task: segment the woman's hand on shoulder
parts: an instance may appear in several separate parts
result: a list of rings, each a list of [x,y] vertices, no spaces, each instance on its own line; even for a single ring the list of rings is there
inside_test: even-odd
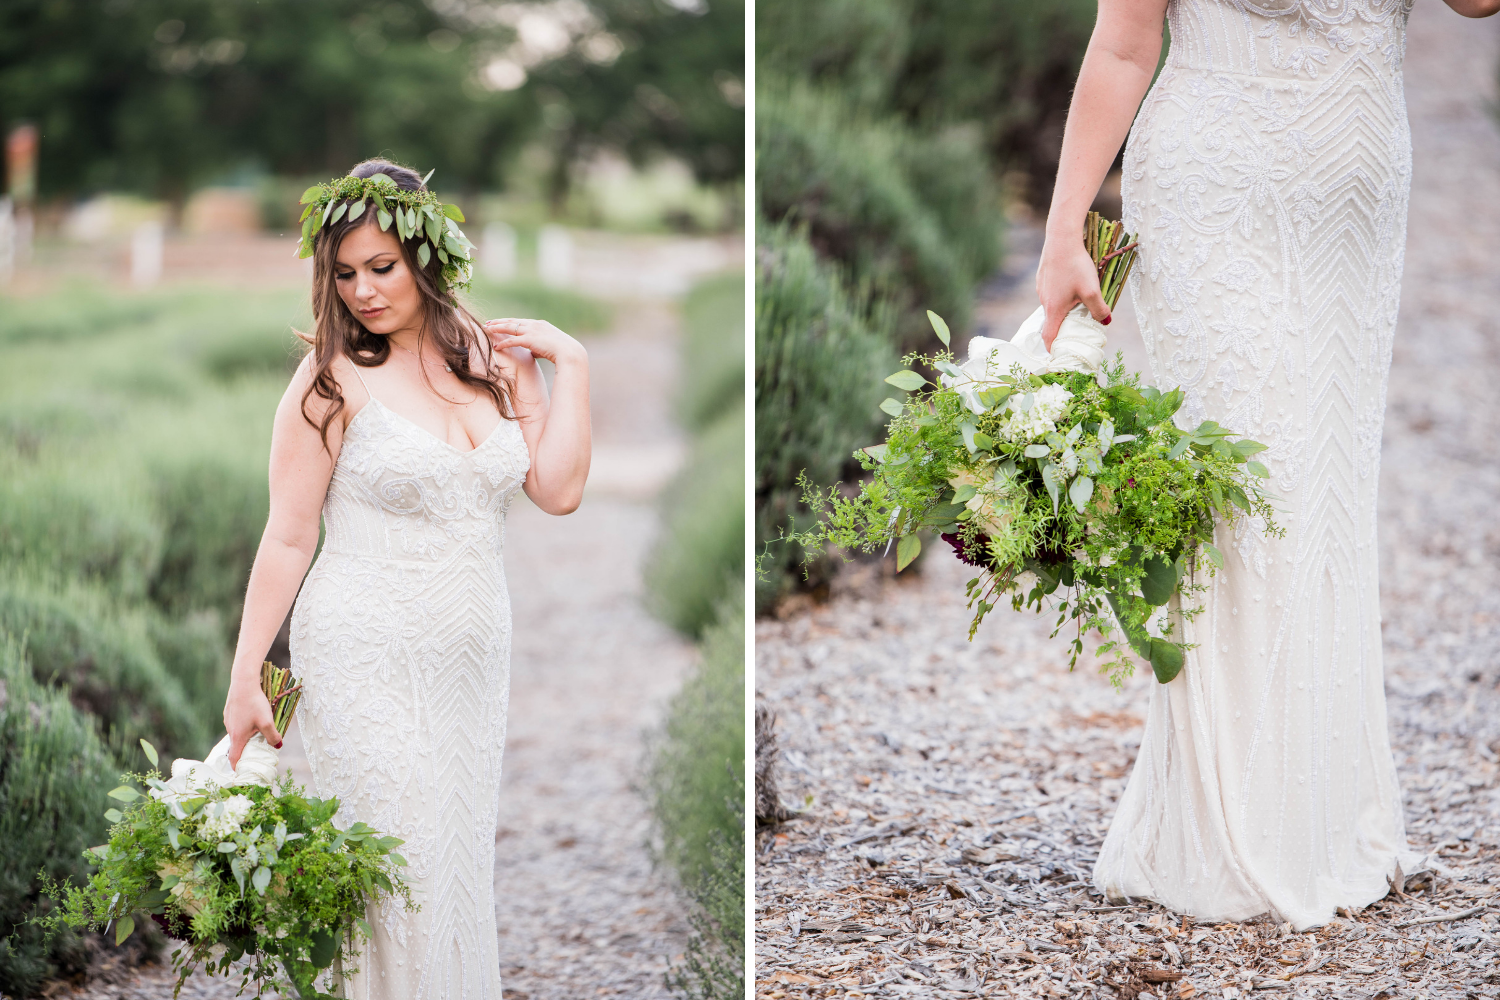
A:
[[[577,340],[544,320],[513,318],[489,320],[483,324],[484,332],[496,353],[522,347],[534,357],[546,359],[558,367],[587,365],[587,352]]]

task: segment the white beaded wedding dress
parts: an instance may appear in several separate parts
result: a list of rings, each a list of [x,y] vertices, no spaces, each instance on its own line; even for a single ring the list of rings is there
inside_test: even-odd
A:
[[[296,601],[291,626],[292,671],[305,688],[296,716],[319,797],[339,798],[338,825],[361,821],[404,839],[405,872],[420,910],[412,913],[393,905],[373,908],[367,916],[374,931],[343,994],[353,1000],[502,1000],[493,886],[499,787],[509,687],[510,607],[502,563],[505,512],[528,470],[528,451],[516,421],[504,420],[475,450],[462,452],[371,398],[348,424],[324,505],[325,544]]]
[[[1124,154],[1124,223],[1142,242],[1131,290],[1156,385],[1186,390],[1181,426],[1210,418],[1270,446],[1264,457],[1285,538],[1269,537],[1251,523],[1216,539],[1228,562],[1201,596],[1204,611],[1182,633],[1193,644],[1182,673],[1168,685],[1153,685],[1140,752],[1094,870],[1095,885],[1109,896],[1146,897],[1204,919],[1242,919],[1268,912],[1300,929],[1326,922],[1340,906],[1363,906],[1384,895],[1399,860],[1409,873],[1419,858],[1408,852],[1399,789],[1387,732],[1377,580],[1376,499],[1385,395],[1403,263],[1411,158],[1401,71],[1409,0],[1169,0],[1170,53],[1133,126]]]

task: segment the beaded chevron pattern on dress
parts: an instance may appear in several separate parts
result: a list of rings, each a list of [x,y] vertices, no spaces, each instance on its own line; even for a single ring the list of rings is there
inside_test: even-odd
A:
[[[506,419],[474,450],[462,453],[372,398],[348,424],[325,504],[326,543],[300,594],[292,621],[292,665],[305,690],[298,717],[318,795],[340,798],[339,824],[362,820],[401,837],[418,912],[389,908],[369,916],[376,932],[347,994],[355,999],[501,998],[494,896],[494,849],[509,686],[510,606],[502,565],[505,510],[528,472],[528,453],[517,423]]]
[[[1131,289],[1156,384],[1185,388],[1184,426],[1209,418],[1263,442],[1285,538],[1266,538],[1250,522],[1218,545],[1239,555],[1208,587],[1201,616],[1183,626],[1193,649],[1179,682],[1154,692],[1141,752],[1096,868],[1096,884],[1112,894],[1146,896],[1202,917],[1245,918],[1268,910],[1301,927],[1328,919],[1336,906],[1365,904],[1384,894],[1396,859],[1411,869],[1386,727],[1375,538],[1375,503],[1386,386],[1402,271],[1412,155],[1401,74],[1409,0],[1290,0],[1256,5],[1239,0],[1171,0],[1171,50],[1126,142],[1122,191],[1125,225],[1143,244]]]

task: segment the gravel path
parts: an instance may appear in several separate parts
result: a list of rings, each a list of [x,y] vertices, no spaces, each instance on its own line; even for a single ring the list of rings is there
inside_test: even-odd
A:
[[[642,759],[642,734],[654,724],[694,658],[693,646],[645,612],[640,567],[659,524],[655,498],[685,454],[685,438],[672,419],[671,388],[677,377],[678,320],[673,299],[699,277],[739,265],[744,255],[739,237],[707,240],[589,234],[579,240],[578,285],[611,303],[614,328],[585,342],[591,355],[594,460],[583,506],[566,518],[549,517],[520,495],[507,518],[506,563],[514,620],[511,697],[497,845],[496,891],[502,973],[507,1000],[577,1000],[584,997],[666,998],[663,973],[683,952],[688,929],[666,873],[653,868],[648,848],[649,814],[634,785]],[[80,989],[54,983],[54,995],[103,1000],[163,1000],[171,995],[172,976],[165,966],[115,967]],[[182,991],[189,1000],[221,1000],[235,995],[232,983],[198,974]],[[294,727],[282,758],[301,782],[312,784]],[[631,289],[626,279],[632,271],[651,275]]]
[[[939,552],[922,561],[920,573],[891,578],[888,566],[861,564],[841,578],[826,606],[790,605],[757,626],[757,693],[779,716],[783,798],[804,816],[757,838],[757,996],[1249,997],[1450,997],[1499,995],[1500,886],[1500,756],[1500,532],[1490,515],[1500,488],[1500,267],[1500,138],[1489,112],[1500,53],[1500,22],[1463,20],[1435,0],[1419,0],[1413,13],[1405,71],[1416,157],[1403,300],[1390,385],[1380,496],[1383,604],[1389,710],[1412,843],[1438,853],[1447,870],[1312,933],[1296,934],[1267,920],[1200,926],[1148,904],[1112,909],[1088,893],[1087,876],[1138,745],[1149,672],[1116,691],[1088,668],[1068,676],[1062,640],[1049,640],[1043,620],[997,610],[971,645],[960,595],[965,569]],[[978,310],[981,322],[1007,332],[1034,307],[1035,230],[1014,234],[1012,258]],[[1128,358],[1142,364],[1139,344],[1125,344]]]

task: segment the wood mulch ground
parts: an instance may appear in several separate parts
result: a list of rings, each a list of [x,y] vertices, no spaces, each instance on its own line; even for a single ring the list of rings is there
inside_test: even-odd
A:
[[[1413,10],[1405,73],[1416,155],[1406,268],[1385,432],[1380,501],[1383,612],[1390,722],[1412,844],[1435,853],[1444,869],[1371,906],[1302,935],[1269,920],[1202,925],[1149,904],[1109,907],[1090,891],[1088,875],[1138,746],[1149,675],[1135,677],[1118,693],[1086,665],[1068,675],[1062,640],[1048,640],[1045,621],[1000,609],[969,644],[961,564],[936,550],[899,578],[866,563],[842,575],[827,603],[792,602],[756,628],[759,701],[776,712],[783,802],[803,815],[757,837],[756,997],[1301,997],[1459,997],[1500,995],[1500,798],[1500,524],[1493,515],[1500,477],[1500,273],[1500,141],[1490,109],[1500,48],[1500,22],[1463,20],[1438,2],[1422,2]],[[1038,242],[1023,230],[1010,242],[1015,254],[978,313],[1005,334],[1036,305],[1024,253]]]

